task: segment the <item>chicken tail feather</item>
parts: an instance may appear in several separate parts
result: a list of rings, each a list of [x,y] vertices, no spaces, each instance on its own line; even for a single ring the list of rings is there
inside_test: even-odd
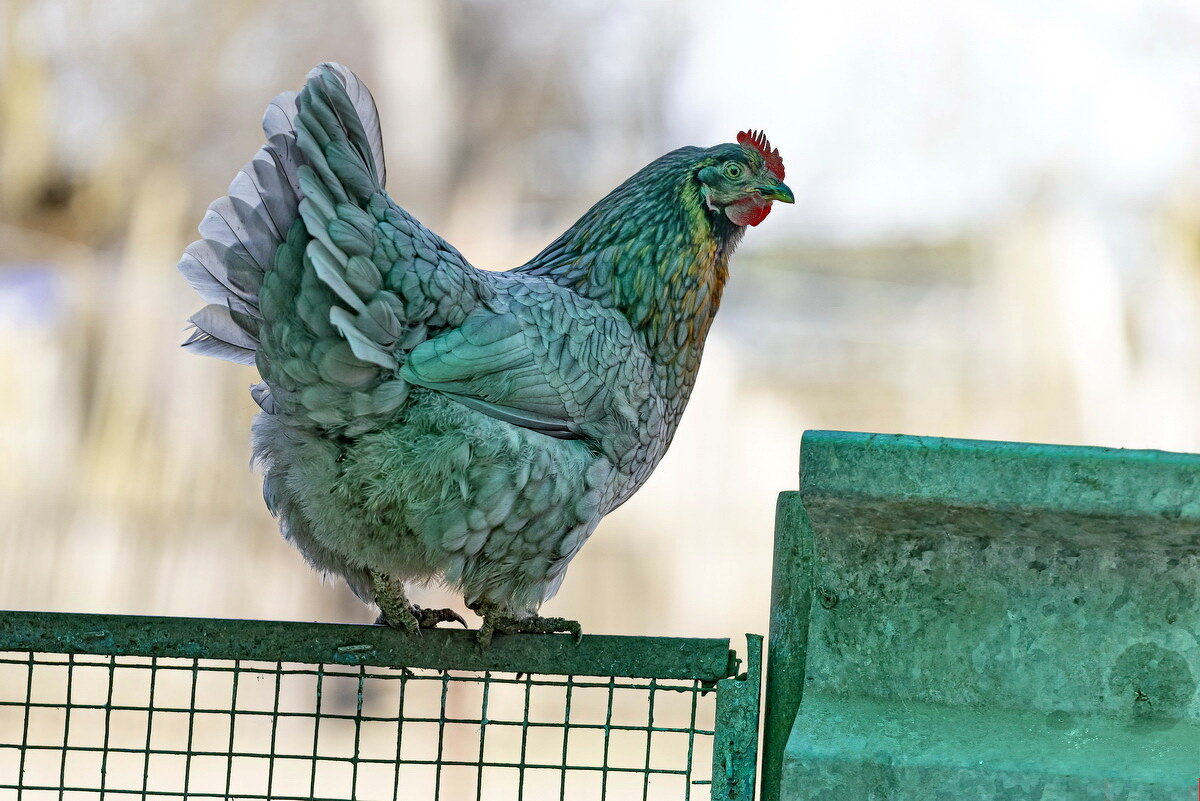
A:
[[[266,143],[234,178],[226,195],[211,203],[198,229],[202,238],[188,246],[177,268],[208,305],[189,319],[192,329],[183,346],[196,353],[245,364],[256,364],[261,320],[259,297],[265,274],[273,269],[277,251],[301,213],[303,167],[335,179],[335,184],[360,197],[383,186],[386,176],[378,114],[370,91],[349,69],[337,63],[324,63],[308,74],[309,95],[318,99],[305,110],[341,127],[349,135],[345,146],[320,157],[319,163],[312,163],[313,148],[305,140],[310,134],[302,122],[298,127],[297,92],[283,92],[269,103],[262,122]],[[253,397],[265,411],[276,408],[268,388],[259,384]]]

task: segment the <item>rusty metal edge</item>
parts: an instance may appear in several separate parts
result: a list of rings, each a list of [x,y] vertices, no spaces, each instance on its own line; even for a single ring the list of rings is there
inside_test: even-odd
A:
[[[488,651],[480,651],[474,631],[441,629],[424,631],[416,638],[383,626],[348,624],[22,611],[0,611],[0,651],[294,662],[563,675],[616,676],[640,678],[718,680],[731,675],[729,639],[585,635],[577,645],[570,635],[497,635]]]

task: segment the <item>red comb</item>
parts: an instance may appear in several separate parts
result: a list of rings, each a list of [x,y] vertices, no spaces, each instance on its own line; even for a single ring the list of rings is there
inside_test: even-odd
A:
[[[778,180],[783,180],[785,173],[783,161],[777,148],[773,150],[763,131],[748,130],[737,133],[737,140],[738,144],[755,148],[763,157],[767,168]]]

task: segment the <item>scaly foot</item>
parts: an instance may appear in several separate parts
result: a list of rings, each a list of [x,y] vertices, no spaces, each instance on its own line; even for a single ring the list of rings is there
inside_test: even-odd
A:
[[[449,608],[428,608],[412,605],[410,609],[417,622],[418,629],[417,633],[419,636],[419,629],[428,629],[437,628],[440,623],[447,622],[457,622],[465,628],[469,628],[465,619],[454,610]],[[385,613],[381,613],[375,621],[375,625],[385,625],[411,632],[410,622],[404,622],[398,625],[393,625]]]
[[[419,624],[420,628],[436,628],[440,622],[456,622],[462,625],[464,629],[468,628],[468,624],[463,617],[454,610],[449,608],[425,608],[413,605],[411,609]]]
[[[483,623],[479,631],[478,639],[481,650],[489,648],[494,634],[532,633],[541,634],[570,633],[578,644],[582,636],[581,626],[577,621],[556,617],[543,617],[535,615],[521,618],[510,615],[497,606],[487,602],[479,602],[470,607],[483,618]]]
[[[376,623],[381,623],[419,636],[421,628],[434,628],[441,622],[457,622],[467,627],[466,621],[453,609],[428,609],[412,605],[407,600],[402,583],[390,576],[378,573],[372,570],[370,574],[376,595],[376,603],[382,612]]]

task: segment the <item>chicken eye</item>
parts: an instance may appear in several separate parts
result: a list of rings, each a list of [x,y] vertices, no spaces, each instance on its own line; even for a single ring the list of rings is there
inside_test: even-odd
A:
[[[737,179],[742,175],[743,169],[739,163],[730,161],[726,163],[724,167],[725,176],[731,179]]]

